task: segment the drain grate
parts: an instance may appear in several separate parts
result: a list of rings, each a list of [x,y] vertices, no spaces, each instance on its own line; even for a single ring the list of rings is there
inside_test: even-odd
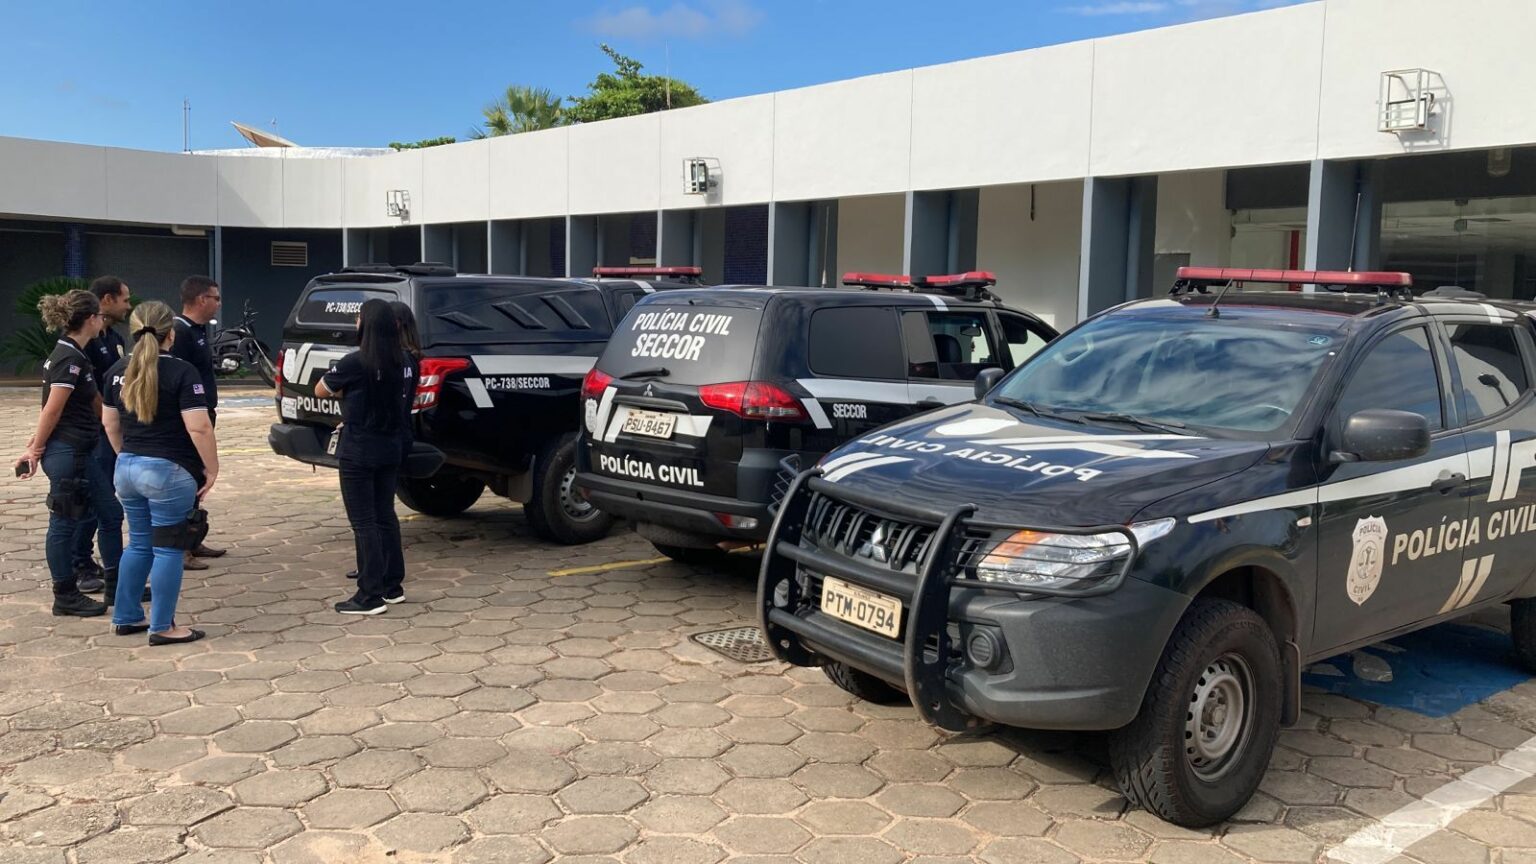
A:
[[[695,634],[690,638],[697,643],[729,659],[742,663],[758,663],[772,660],[773,656],[760,629],[754,626],[746,626]]]

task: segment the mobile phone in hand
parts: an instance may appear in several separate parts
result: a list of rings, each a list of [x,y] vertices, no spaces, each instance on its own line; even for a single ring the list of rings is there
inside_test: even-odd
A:
[[[24,477],[30,473],[31,467],[30,461],[24,459],[15,464],[15,477]]]

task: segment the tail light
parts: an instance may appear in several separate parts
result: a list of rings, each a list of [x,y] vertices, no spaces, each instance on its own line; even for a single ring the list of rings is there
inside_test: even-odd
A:
[[[603,393],[613,380],[612,376],[593,367],[585,376],[581,389],[581,396],[583,400],[600,398]]]
[[[453,373],[463,371],[470,367],[470,361],[466,358],[423,358],[420,362],[420,372],[414,410],[419,411],[435,407],[439,402],[443,385],[447,376]]]
[[[777,385],[768,382],[748,381],[706,385],[699,387],[699,397],[706,406],[727,411],[747,419],[788,421],[807,419],[808,415],[798,399]]]
[[[274,364],[274,387],[277,392],[281,393],[284,383],[283,372],[284,363],[287,351],[279,350],[276,356]]]

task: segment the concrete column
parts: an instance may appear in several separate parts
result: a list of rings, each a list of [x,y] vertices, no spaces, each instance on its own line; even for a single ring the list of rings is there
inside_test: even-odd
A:
[[[343,266],[352,266],[369,263],[373,260],[371,256],[372,245],[371,240],[372,232],[365,228],[344,228],[343,233]]]
[[[595,216],[581,216],[569,215],[565,221],[566,240],[565,261],[565,277],[590,277],[593,269],[602,258],[600,220]]]
[[[699,227],[695,211],[691,210],[659,211],[658,248],[658,266],[702,266],[701,251],[697,242]]]
[[[1083,185],[1083,206],[1079,276],[1079,319],[1084,318],[1131,298],[1151,295],[1155,256],[1156,176],[1129,178],[1086,178]]]
[[[979,189],[941,191],[916,191],[907,193],[903,262],[903,273],[916,276],[961,272],[976,269],[977,230],[979,215]]]
[[[812,204],[805,202],[772,202],[769,209],[767,283],[774,285],[810,285]]]
[[[1306,269],[1365,270],[1380,267],[1383,164],[1374,160],[1360,162],[1314,160],[1310,174],[1305,264]]]
[[[524,235],[522,222],[514,220],[492,220],[488,225],[488,269],[490,273],[509,275],[524,275],[526,271],[526,254],[524,248]]]
[[[1355,222],[1353,263],[1356,270],[1379,270],[1382,265],[1381,238],[1385,160],[1369,160],[1361,164],[1359,174],[1359,195],[1358,216]]]
[[[455,256],[453,225],[434,225],[422,224],[420,228],[422,261],[453,264]]]

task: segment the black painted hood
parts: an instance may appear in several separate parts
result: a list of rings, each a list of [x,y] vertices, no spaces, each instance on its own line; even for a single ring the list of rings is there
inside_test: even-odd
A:
[[[927,413],[889,426],[844,444],[821,461],[825,477],[836,485],[911,504],[945,510],[964,504],[976,504],[978,518],[1035,527],[1081,527],[1129,523],[1146,507],[1169,496],[1231,476],[1255,464],[1269,448],[1269,443],[1149,432],[1121,425],[1084,425],[1033,418],[1025,420],[1007,410],[980,404],[968,404]],[[1147,516],[1177,515],[1152,512]]]

